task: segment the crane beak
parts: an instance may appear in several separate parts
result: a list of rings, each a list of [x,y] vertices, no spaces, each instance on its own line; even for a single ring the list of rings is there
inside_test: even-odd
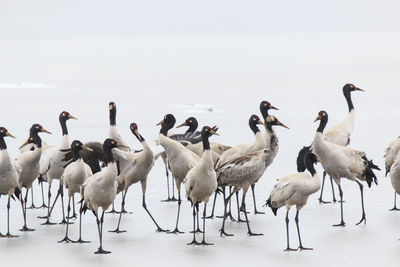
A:
[[[317,158],[317,162],[321,163],[322,165],[323,161],[318,157]]]
[[[41,132],[42,132],[50,134],[53,134],[47,130],[43,128],[42,127]]]
[[[258,124],[264,125],[264,123],[260,120],[258,120],[257,123]]]
[[[185,122],[177,126],[175,127],[177,128],[181,128],[179,127],[187,126],[187,123]]]
[[[354,87],[355,90],[362,91],[366,91],[362,89],[357,87]]]
[[[94,150],[89,147],[85,145],[82,145],[82,148],[89,151],[93,151]]]
[[[164,121],[165,120],[162,120],[156,124],[156,126],[161,125],[163,125]]]
[[[29,142],[29,138],[18,148],[20,149],[27,145]]]
[[[8,132],[5,133],[5,134],[10,137],[16,139],[14,138],[17,138]]]
[[[73,119],[77,120],[77,118],[69,114],[68,117],[69,119]]]
[[[279,121],[277,121],[277,125],[281,126],[285,128],[290,129],[289,127],[288,127],[284,124]]]
[[[212,130],[210,130],[210,132],[212,135],[216,135],[219,136],[219,135],[216,131]]]
[[[270,107],[268,108],[275,110],[280,110],[274,106],[270,105]]]
[[[315,122],[319,120],[321,120],[321,116],[319,114],[316,119],[313,121]]]

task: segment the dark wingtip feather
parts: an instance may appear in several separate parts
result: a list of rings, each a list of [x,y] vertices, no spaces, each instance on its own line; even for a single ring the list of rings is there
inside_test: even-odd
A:
[[[14,194],[11,196],[13,199],[14,201],[16,196],[17,199],[20,199],[21,193],[21,191],[17,186],[14,190]]]
[[[266,202],[264,206],[269,206],[276,217],[277,214],[277,211],[278,209],[271,206],[271,199],[269,198]]]
[[[365,166],[364,175],[365,175],[368,186],[369,187],[371,187],[373,181],[376,185],[378,185],[378,181],[376,176],[374,172],[373,173],[373,169],[380,170],[381,170],[378,166],[374,164],[372,160],[368,160],[365,154],[362,158],[363,158]]]

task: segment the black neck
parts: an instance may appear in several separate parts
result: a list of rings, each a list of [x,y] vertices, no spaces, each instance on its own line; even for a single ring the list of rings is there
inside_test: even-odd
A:
[[[209,133],[204,131],[203,131],[201,135],[202,138],[203,148],[204,151],[209,150],[210,150],[209,137]]]
[[[187,134],[190,133],[194,133],[198,126],[198,123],[196,121],[192,121],[192,123],[189,127],[185,133]]]
[[[344,88],[343,93],[346,99],[348,105],[349,111],[350,112],[354,109],[353,102],[352,104],[351,94],[350,90],[346,89],[345,90]]]
[[[72,149],[73,159],[75,161],[81,158],[80,151],[79,149]]]
[[[114,158],[110,148],[104,148],[104,150],[106,158],[106,162],[107,164],[113,162],[114,162]]]
[[[40,148],[42,147],[42,141],[39,135],[38,136],[38,132],[35,131],[33,132],[31,137],[33,138],[33,143],[37,145],[39,149]]]
[[[116,124],[116,107],[113,107],[109,112],[110,126],[115,126]]]
[[[7,146],[4,139],[4,136],[0,136],[0,150],[6,150],[7,148]]]
[[[145,140],[140,134],[136,134],[134,131],[133,133],[135,136],[139,141],[140,142],[144,142]]]
[[[252,121],[252,122],[249,123],[250,128],[253,132],[255,134],[258,132],[260,132],[259,128],[258,128],[256,123]]]
[[[266,127],[269,132],[272,133],[273,133],[272,128],[272,124],[269,122],[264,122],[266,123]]]
[[[322,117],[320,121],[319,127],[317,128],[317,132],[323,133],[323,131],[327,124],[328,120],[328,115],[326,115]]]
[[[314,176],[316,172],[315,167],[314,169],[314,165],[313,163],[309,157],[306,157],[305,162],[306,169],[310,172],[312,176]]]
[[[265,121],[265,119],[270,115],[268,114],[269,108],[265,106],[262,104],[260,106],[260,111]]]
[[[67,121],[66,117],[62,116],[64,117],[62,117],[59,119],[62,130],[62,135],[68,135],[68,131],[66,123],[66,119]]]
[[[172,124],[172,127],[170,123],[164,123],[161,128],[160,133],[161,134],[162,134],[166,136],[168,135],[168,131],[174,126]]]

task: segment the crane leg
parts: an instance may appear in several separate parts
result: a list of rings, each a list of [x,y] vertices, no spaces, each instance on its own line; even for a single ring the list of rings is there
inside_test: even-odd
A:
[[[199,244],[204,245],[214,245],[211,243],[207,243],[205,240],[205,222],[206,208],[207,204],[205,203],[204,202],[203,218],[203,238],[201,243]]]
[[[334,225],[332,225],[336,227],[337,226],[345,226],[345,223],[343,219],[343,200],[342,202],[343,198],[343,192],[341,188],[340,183],[338,186],[339,189],[339,193],[341,201],[340,200],[341,208],[341,222],[338,224]]]
[[[169,173],[167,164],[164,162],[166,174],[167,182],[167,197],[168,195],[167,199],[163,200],[160,201],[162,202],[168,202],[172,201],[172,198],[170,196],[169,179]]]
[[[120,225],[123,212],[120,212],[119,214],[119,218],[117,228],[114,230],[110,230],[109,232],[119,233],[123,233],[127,231],[125,230],[121,230],[119,229]],[[125,202],[125,198],[127,194],[127,189],[122,192],[122,197],[121,206],[122,208],[122,204],[123,206]]]
[[[296,251],[296,249],[294,249],[290,248],[289,243],[289,219],[288,214],[289,216],[289,211],[288,209],[286,215],[285,219],[286,225],[287,242],[287,248],[283,251]]]
[[[47,208],[47,204],[46,206],[44,199],[44,194],[43,183],[44,181],[41,177],[40,175],[38,178],[38,183],[39,183],[41,187],[42,203],[42,205],[38,208]]]
[[[22,201],[22,192],[21,195],[21,203],[23,212],[24,222],[24,226],[20,229],[18,230],[23,231],[33,231],[36,229],[32,229],[27,227],[26,218],[26,211],[27,207],[26,209],[27,198],[29,190],[27,188],[26,193],[24,198]]]
[[[261,233],[253,233],[250,228],[248,217],[246,209],[245,197],[247,192],[245,191],[243,191],[242,200],[242,206],[245,217],[248,230],[248,235],[251,236],[260,236],[264,234]]]
[[[335,203],[337,201],[335,196],[335,192],[333,183],[333,179],[330,177],[331,188],[332,190],[333,202]]]
[[[400,209],[396,207],[396,199],[397,195],[396,197],[397,193],[395,191],[394,194],[394,207],[388,211],[400,211]]]
[[[56,223],[50,222],[50,215],[55,203],[57,199],[59,194],[57,194],[57,195],[51,208],[50,209],[51,189],[51,185],[49,182],[48,191],[48,203],[47,212],[47,216],[42,216],[37,218],[43,218],[47,219],[45,223],[42,223],[42,225],[53,225]]]
[[[61,240],[57,242],[59,243],[66,242],[66,243],[73,242],[73,240],[71,240],[68,236],[69,225],[69,221],[70,217],[69,216],[71,209],[71,195],[68,200],[67,213],[66,231],[65,237]]]
[[[157,227],[156,231],[159,232],[169,232],[169,230],[165,230],[160,227],[154,218],[151,214],[149,210],[147,208],[145,197],[146,189],[146,185],[147,181],[146,179],[141,181],[142,191],[142,205],[145,210],[150,217],[153,222],[156,226]]]
[[[200,243],[196,241],[196,230],[195,232],[196,225],[195,227],[196,223],[196,204],[193,204],[192,202],[193,210],[193,233],[192,231],[193,235],[193,240],[189,243],[186,244],[189,245],[200,245]]]
[[[252,184],[251,186],[253,199],[254,209],[254,214],[265,214],[265,212],[263,212],[257,211],[256,203],[255,192],[255,184]]]
[[[26,209],[36,209],[37,208],[34,204],[33,189],[33,184],[30,189],[31,189],[31,206]]]
[[[102,215],[100,220],[99,220],[96,212],[96,219],[98,227],[99,237],[100,245],[98,249],[95,253],[96,254],[107,254],[111,253],[111,251],[107,251],[103,249],[102,244],[102,232],[103,230],[104,214],[106,212],[102,211]]]
[[[16,235],[14,235],[10,234],[9,227],[10,215],[9,217],[10,203],[10,198],[12,197],[8,196],[7,211],[7,234],[3,236],[9,238],[19,237]]]
[[[360,190],[361,195],[362,211],[362,217],[360,221],[355,225],[358,225],[362,223],[360,222],[364,222],[365,225],[366,223],[366,217],[364,205],[363,189],[363,185],[360,183],[362,182],[356,181],[358,183]]]
[[[318,198],[320,204],[326,204],[331,202],[325,201],[322,199],[324,187],[325,182],[326,178],[326,173],[324,170],[323,175],[323,177],[322,182],[320,195],[319,200]]]
[[[177,214],[176,225],[175,229],[171,232],[168,233],[185,233],[180,231],[179,231],[178,227],[179,219],[180,212],[181,202],[180,189],[178,189],[178,210]]]
[[[303,247],[300,234],[299,226],[298,222],[299,220],[298,216],[299,218],[299,210],[297,210],[295,219],[297,230],[299,242],[299,249],[302,250],[313,250],[313,248],[309,248]]]
[[[233,234],[229,234],[225,232],[225,223],[227,216],[227,207],[229,200],[233,194],[232,192],[226,199],[225,194],[225,186],[223,186],[223,190],[224,204],[224,213],[222,226],[220,230],[220,236],[233,236]]]
[[[211,215],[206,217],[206,219],[213,219],[214,217],[215,206],[218,193],[217,192],[218,189],[217,189],[214,194],[214,198],[213,203]]]
[[[246,222],[246,221],[241,219],[240,216],[240,211],[243,211],[242,207],[239,206],[239,192],[236,192],[236,199],[238,214],[238,218],[237,222]]]
[[[82,200],[80,205],[79,214],[79,239],[77,241],[73,241],[73,243],[90,243],[90,241],[86,241],[82,239],[81,234],[81,228],[82,230],[81,226],[82,220],[83,207],[83,203],[84,201]]]

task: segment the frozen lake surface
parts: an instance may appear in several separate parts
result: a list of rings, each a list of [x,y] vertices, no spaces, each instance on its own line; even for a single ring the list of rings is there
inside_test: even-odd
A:
[[[218,125],[220,137],[212,137],[214,141],[230,145],[254,141],[246,123],[251,113],[259,114],[258,104],[265,99],[281,110],[271,112],[291,129],[277,129],[280,145],[279,153],[256,187],[258,209],[266,211],[265,215],[249,214],[252,230],[265,234],[260,237],[248,237],[245,223],[227,222],[226,231],[236,236],[220,238],[221,219],[207,220],[207,239],[215,246],[197,247],[185,245],[191,241],[192,215],[189,201],[183,200],[180,227],[186,233],[179,235],[156,233],[154,226],[141,206],[141,188],[134,184],[127,195],[127,210],[133,213],[123,216],[121,228],[129,231],[122,234],[108,233],[117,225],[118,215],[106,214],[104,226],[104,248],[113,252],[109,255],[93,255],[99,244],[94,216],[88,212],[83,219],[83,239],[93,241],[89,244],[57,244],[66,231],[63,225],[43,226],[37,216],[45,215],[45,210],[28,210],[28,226],[35,228],[36,232],[22,233],[17,230],[23,225],[20,204],[12,201],[11,232],[20,236],[14,239],[0,239],[0,254],[3,262],[41,266],[111,266],[130,263],[142,266],[158,266],[165,264],[177,266],[230,265],[251,264],[255,266],[276,265],[319,266],[396,264],[400,259],[400,212],[388,212],[393,204],[393,190],[383,171],[377,173],[379,185],[365,190],[366,225],[355,226],[362,214],[358,184],[343,180],[345,228],[331,227],[340,220],[340,204],[319,205],[317,200],[319,192],[309,198],[308,204],[300,213],[300,224],[304,246],[313,247],[314,251],[282,252],[286,245],[284,208],[275,217],[270,210],[262,207],[276,179],[295,172],[298,149],[312,142],[317,124],[312,122],[320,109],[329,112],[329,126],[343,119],[348,112],[342,92],[343,85],[350,81],[366,91],[352,94],[356,112],[356,123],[350,146],[364,151],[384,170],[383,150],[398,134],[400,84],[399,21],[392,21],[399,4],[389,2],[384,6],[378,2],[337,2],[335,6],[307,1],[302,5],[294,3],[290,10],[278,3],[264,4],[256,1],[253,6],[243,7],[236,2],[226,8],[221,2],[215,9],[190,7],[174,0],[171,8],[155,1],[155,14],[147,18],[145,11],[153,10],[153,6],[137,7],[124,1],[117,1],[119,5],[114,11],[107,12],[112,6],[86,1],[78,12],[64,0],[57,9],[48,1],[41,1],[30,10],[10,1],[0,20],[14,27],[1,27],[0,64],[1,122],[17,139],[6,139],[12,157],[17,155],[17,147],[26,139],[30,125],[38,121],[54,135],[41,135],[48,144],[58,144],[60,140],[59,112],[66,110],[79,119],[68,122],[70,140],[101,141],[108,135],[108,101],[115,101],[117,105],[117,124],[122,137],[136,150],[141,146],[129,131],[129,124],[136,121],[142,134],[152,145],[160,129],[154,125],[167,113],[174,113],[179,124],[190,116],[196,116],[201,124]],[[159,159],[148,177],[147,205],[161,227],[172,230],[175,224],[176,203],[159,202],[166,197],[166,181],[163,163]],[[3,234],[6,228],[6,197],[0,199],[0,229]],[[293,209],[290,215],[291,247],[298,247]],[[61,221],[61,210],[58,202],[52,217],[54,221]],[[41,203],[39,189],[35,182],[35,204]],[[70,227],[71,237],[76,239],[78,223]],[[253,211],[251,194],[247,195],[247,209]],[[331,199],[330,186],[327,182],[325,200]],[[217,214],[222,214],[222,202],[217,202]]]

